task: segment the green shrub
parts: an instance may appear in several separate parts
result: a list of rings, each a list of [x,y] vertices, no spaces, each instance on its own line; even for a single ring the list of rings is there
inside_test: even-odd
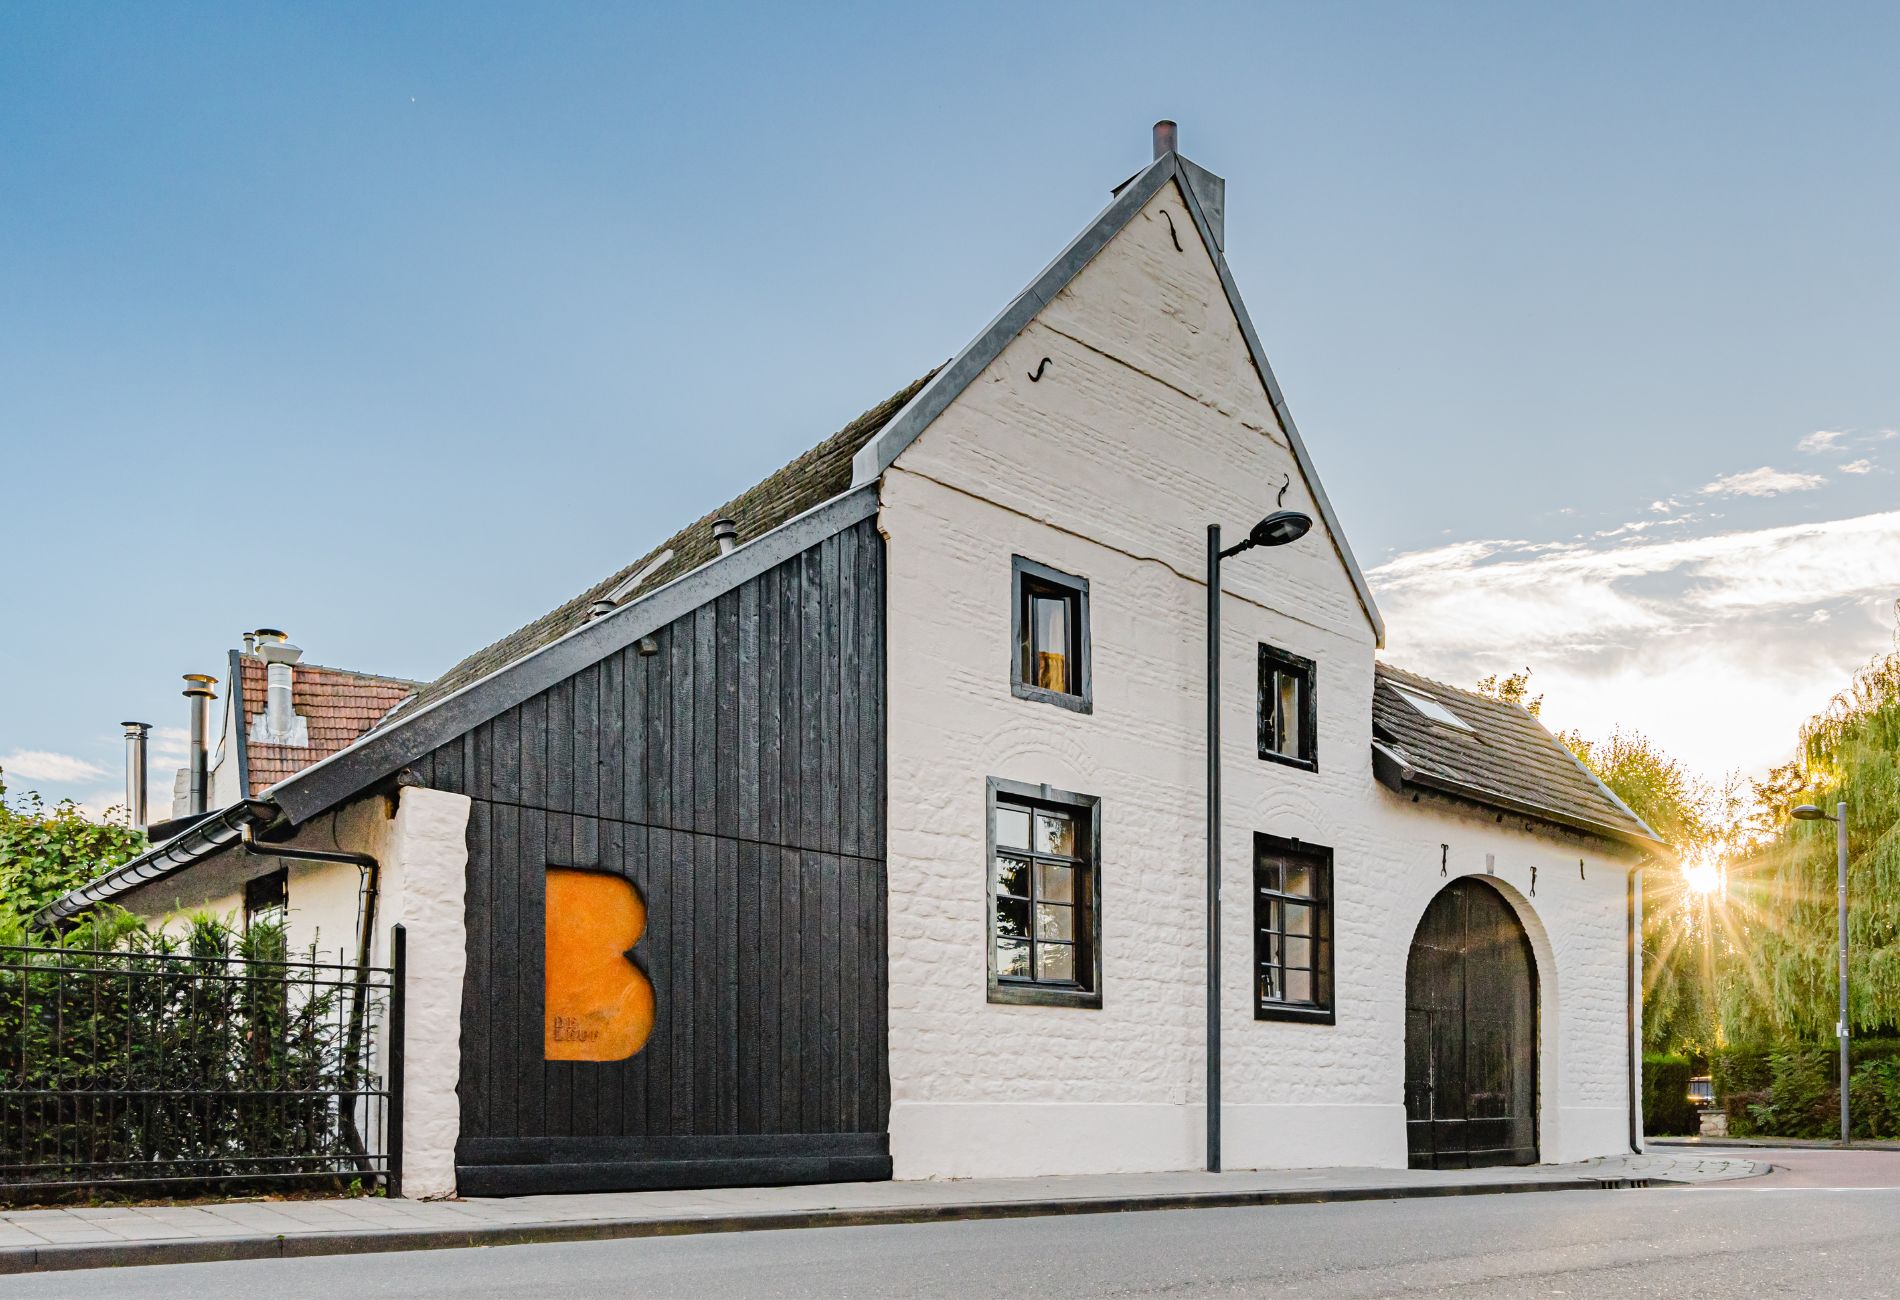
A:
[[[363,1155],[354,1109],[337,1098],[366,1085],[360,1061],[347,1060],[352,990],[337,969],[287,963],[282,927],[257,924],[242,932],[208,915],[193,918],[183,934],[166,933],[119,912],[90,920],[64,936],[25,935],[19,920],[0,916],[0,944],[13,944],[0,985],[0,1134],[19,1135],[1,1161],[32,1168],[0,1175],[0,1182],[49,1185],[10,1190],[8,1199],[61,1196],[162,1175],[167,1181],[153,1186],[171,1195],[315,1185],[341,1191]]]
[[[1728,1120],[1728,1135],[1735,1137],[1748,1137],[1760,1135],[1761,1131],[1756,1125],[1755,1116],[1758,1110],[1768,1105],[1770,1098],[1769,1090],[1764,1089],[1756,1091],[1739,1091],[1724,1095],[1719,1099]]]
[[[1850,1098],[1853,1136],[1871,1138],[1890,1138],[1900,1135],[1900,1059],[1891,1054],[1862,1062],[1854,1067],[1850,1076]]]
[[[1838,1044],[1828,1043],[1734,1046],[1718,1050],[1711,1061],[1716,1092],[1729,1118],[1731,1135],[1830,1139],[1839,1137]],[[1850,1102],[1855,1137],[1900,1136],[1900,1038],[1854,1039],[1851,1048]]]
[[[96,821],[82,813],[71,800],[63,800],[48,808],[38,793],[31,790],[9,801],[4,773],[0,771],[0,915],[23,922],[60,896],[136,855],[148,845],[144,833],[117,820]]]
[[[1693,1070],[1691,1063],[1686,1057],[1653,1053],[1644,1055],[1643,1068],[1644,1132],[1655,1136],[1694,1135],[1700,1132],[1699,1111],[1687,1095]]]
[[[1733,1045],[1716,1050],[1711,1057],[1712,1083],[1717,1097],[1723,1099],[1742,1093],[1766,1092],[1771,1085],[1770,1050],[1766,1045]]]

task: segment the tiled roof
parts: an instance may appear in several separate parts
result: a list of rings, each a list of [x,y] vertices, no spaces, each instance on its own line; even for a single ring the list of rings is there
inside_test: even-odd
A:
[[[309,745],[294,746],[248,740],[251,725],[264,710],[267,684],[265,663],[254,656],[240,655],[242,695],[245,713],[242,726],[249,766],[249,794],[254,796],[267,787],[346,747],[372,728],[395,705],[419,688],[416,682],[303,663],[294,665],[292,697],[294,711],[307,721]]]
[[[498,670],[586,623],[590,607],[650,564],[661,561],[626,597],[648,593],[717,557],[719,551],[710,531],[713,520],[723,517],[734,520],[741,543],[758,536],[850,489],[853,456],[930,380],[934,370],[876,406],[759,483],[549,613],[464,659],[436,680],[426,684],[392,718],[402,717]]]
[[[1617,837],[1661,842],[1654,832],[1594,778],[1564,745],[1524,709],[1380,663],[1376,665],[1373,707],[1374,738],[1433,784],[1448,785],[1477,802],[1487,802],[1487,796],[1507,811],[1548,810],[1558,820],[1601,828]],[[1428,717],[1400,693],[1400,687],[1439,705],[1472,728],[1468,731]]]

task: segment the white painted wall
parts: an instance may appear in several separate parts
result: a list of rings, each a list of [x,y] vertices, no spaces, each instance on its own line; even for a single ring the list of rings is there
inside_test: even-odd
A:
[[[1202,1161],[1204,998],[1204,526],[1219,520],[1235,541],[1291,481],[1285,504],[1317,515],[1179,192],[1169,185],[898,459],[881,486],[889,565],[891,1135],[899,1178],[1194,1168]],[[1542,1153],[1550,1161],[1626,1149],[1623,871],[1588,851],[1588,880],[1578,880],[1576,845],[1397,798],[1373,781],[1369,753],[1374,636],[1331,539],[1319,528],[1299,545],[1231,560],[1224,575],[1224,1075],[1227,1166],[1403,1165],[1403,971],[1413,930],[1440,881],[1439,844],[1451,844],[1451,873],[1482,872],[1491,852],[1538,949],[1542,996]],[[992,775],[1100,796],[1104,1002],[1100,1010],[989,1005],[985,989],[985,779]],[[1251,1004],[1251,834],[1256,830],[1330,846],[1335,851],[1337,1025],[1254,1022]],[[1088,716],[1010,696],[1010,556],[1016,553],[1090,579],[1095,710]],[[1262,640],[1319,661],[1319,771],[1306,773],[1255,757],[1255,646]],[[1039,384],[1027,379],[1045,355],[1052,362]],[[1527,898],[1531,864],[1539,866],[1537,899]],[[1188,247],[1176,252],[1162,208]]]
[[[405,1061],[406,1066],[404,1195],[413,1198],[452,1196],[455,1192],[454,1152],[459,1133],[460,1030],[466,955],[464,912],[470,799],[462,794],[405,786],[384,855],[386,915],[405,926],[407,952]]]

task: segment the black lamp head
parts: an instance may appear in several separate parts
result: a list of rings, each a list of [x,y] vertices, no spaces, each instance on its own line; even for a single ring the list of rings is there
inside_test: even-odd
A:
[[[1815,805],[1804,804],[1796,807],[1792,810],[1792,816],[1797,819],[1806,821],[1819,820],[1832,820],[1831,816]]]
[[[1254,546],[1268,547],[1284,545],[1298,540],[1310,530],[1313,521],[1307,514],[1290,510],[1279,510],[1265,517],[1250,530],[1249,540]]]

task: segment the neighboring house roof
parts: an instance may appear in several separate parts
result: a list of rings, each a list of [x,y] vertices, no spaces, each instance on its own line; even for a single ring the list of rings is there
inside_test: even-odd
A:
[[[1460,797],[1491,807],[1649,848],[1666,847],[1660,837],[1525,709],[1380,663],[1375,668],[1373,715],[1375,771],[1382,782],[1397,790],[1427,789]],[[1431,717],[1433,705],[1450,713],[1463,727]]]
[[[421,688],[418,682],[300,662],[293,667],[292,709],[306,721],[308,745],[286,745],[253,740],[249,734],[253,723],[264,711],[267,684],[266,663],[253,655],[235,654],[239,677],[236,699],[244,711],[237,734],[246,758],[242,770],[247,773],[249,797],[351,744],[375,726],[400,702]]]

